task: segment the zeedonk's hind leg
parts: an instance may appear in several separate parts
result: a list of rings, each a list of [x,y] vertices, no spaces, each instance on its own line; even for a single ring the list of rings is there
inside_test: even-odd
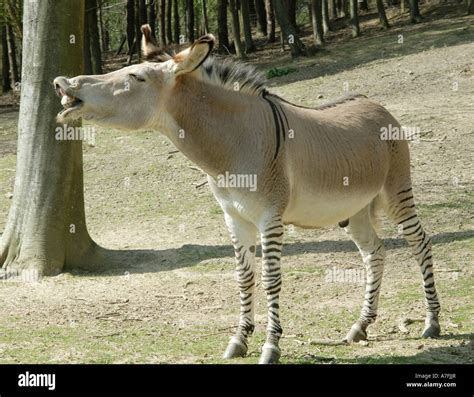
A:
[[[363,305],[359,319],[351,328],[344,340],[348,342],[356,342],[367,338],[366,330],[368,325],[375,321],[377,314],[377,308],[383,273],[385,252],[383,243],[376,233],[370,220],[369,211],[368,207],[366,207],[349,219],[349,224],[345,229],[357,246],[363,259],[366,269],[366,278],[365,295]]]

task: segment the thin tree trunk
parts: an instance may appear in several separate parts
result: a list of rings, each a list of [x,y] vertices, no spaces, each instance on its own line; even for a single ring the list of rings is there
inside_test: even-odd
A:
[[[232,30],[235,49],[236,53],[239,58],[245,58],[245,54],[240,35],[240,24],[238,10],[236,6],[235,0],[229,0],[229,6],[232,18]]]
[[[102,0],[97,0],[98,4],[98,10],[99,25],[98,23],[101,48],[101,52],[105,52],[108,51],[108,47],[107,34],[106,30],[104,26],[102,8]]]
[[[10,74],[9,71],[10,69],[8,53],[8,42],[7,37],[6,26],[1,26],[1,33],[2,55],[2,93],[5,93],[11,90]]]
[[[390,26],[387,18],[386,15],[383,2],[382,0],[376,0],[376,2],[379,18],[381,24],[383,28],[384,29],[388,29]]]
[[[295,29],[295,31],[299,33],[299,29],[296,18],[296,14],[297,2],[299,0],[286,0],[286,7],[287,9],[289,22],[292,24]]]
[[[10,69],[11,81],[14,86],[20,81],[20,77],[18,67],[16,55],[16,49],[14,33],[11,25],[7,25],[7,30],[8,50],[8,54]]]
[[[121,53],[124,46],[127,40],[127,36],[123,34],[122,39],[117,50],[115,54],[116,56],[121,54],[119,53]]]
[[[419,10],[418,0],[409,0],[410,13],[410,17],[411,23],[418,23],[422,21],[422,17]]]
[[[34,280],[41,276],[56,275],[65,269],[84,268],[94,269],[104,260],[99,249],[89,236],[86,226],[84,209],[82,141],[62,141],[55,139],[58,128],[66,128],[56,123],[56,114],[61,109],[60,102],[51,86],[52,79],[61,74],[72,76],[82,73],[82,59],[84,15],[84,1],[48,0],[24,0],[23,76],[18,131],[18,148],[14,195],[5,229],[0,241],[0,263],[7,274],[19,274],[24,279]],[[81,126],[77,121],[66,126],[70,128]]]
[[[329,19],[328,0],[321,0],[322,15],[323,27],[323,31],[325,35],[330,31],[332,30],[332,27]]]
[[[207,4],[206,0],[202,0],[202,17],[203,21],[204,33],[207,34],[209,33],[209,25],[207,11]]]
[[[241,0],[241,10],[243,25],[245,43],[246,53],[249,53],[255,51],[255,47],[252,36],[251,26],[250,19],[250,15],[249,0]]]
[[[172,28],[172,22],[173,24],[172,15],[172,0],[167,0],[166,9],[167,13],[166,20],[166,30],[167,42],[170,43],[173,41]]]
[[[255,7],[257,18],[257,26],[258,32],[264,36],[267,36],[268,31],[267,30],[267,19],[264,0],[255,0]]]
[[[194,0],[186,0],[186,30],[187,38],[189,42],[194,42],[195,38],[194,31]]]
[[[126,9],[126,18],[127,22],[126,31],[127,36],[128,52],[129,58],[127,63],[130,64],[132,60],[136,30],[135,25],[135,13],[134,0],[127,0]]]
[[[326,0],[311,0],[311,16],[313,32],[314,41],[316,45],[320,45],[324,44],[324,35],[322,19],[322,6],[321,2]]]
[[[270,0],[265,0],[265,4],[267,16],[267,28],[268,42],[271,43],[275,42],[276,36],[276,24],[274,11],[272,2],[274,1]]]
[[[227,10],[228,0],[217,0],[217,13],[218,35],[218,52],[227,54],[230,48],[228,30],[228,25]]]
[[[173,15],[174,21],[173,25],[174,29],[174,42],[178,44],[179,44],[180,40],[180,24],[179,11],[179,7],[178,0],[172,0],[173,2]]]
[[[474,14],[474,0],[468,0],[467,9],[467,15],[471,15]]]
[[[83,57],[84,61],[83,68],[84,68],[82,73],[86,75],[92,75],[93,73],[93,69],[91,53],[90,38],[89,30],[90,31],[88,24],[89,24],[88,19],[87,17],[84,17],[83,46]]]
[[[352,37],[356,37],[360,36],[360,30],[358,18],[357,0],[350,0],[350,24],[352,31]]]
[[[330,0],[329,6],[330,4],[329,10],[330,8],[329,16],[330,14],[330,19],[334,19],[333,20],[337,18],[337,11],[336,0]]]
[[[281,28],[283,34],[290,47],[292,56],[294,57],[302,55],[305,53],[305,49],[304,45],[299,38],[295,28],[292,24],[289,19],[286,11],[286,7],[282,0],[273,0],[273,5],[275,13],[276,18]]]
[[[100,45],[100,40],[98,27],[97,8],[97,0],[86,0],[86,16],[87,22],[88,34],[90,45],[90,49],[92,64],[92,74],[102,74],[102,65]]]
[[[148,20],[149,26],[150,24],[151,33],[154,39],[156,39],[156,22],[157,18],[156,7],[157,0],[154,0],[149,3],[149,10],[148,15],[149,15]]]
[[[166,46],[167,43],[166,38],[166,0],[160,0],[159,11],[159,26],[158,28],[160,33],[159,34],[159,41],[161,47]]]
[[[359,9],[363,11],[368,11],[369,9],[367,0],[363,0],[359,2]]]

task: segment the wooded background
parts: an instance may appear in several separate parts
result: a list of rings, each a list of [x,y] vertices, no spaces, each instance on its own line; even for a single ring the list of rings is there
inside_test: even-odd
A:
[[[104,58],[128,54],[127,64],[139,60],[140,25],[149,23],[160,46],[182,45],[193,41],[202,34],[213,33],[218,39],[218,53],[245,58],[247,54],[260,50],[279,41],[283,51],[290,51],[292,56],[313,54],[314,50],[324,45],[325,38],[336,30],[350,26],[353,38],[362,34],[358,19],[369,13],[378,12],[381,29],[389,29],[390,25],[386,15],[386,9],[410,13],[411,23],[424,22],[418,6],[419,0],[86,0],[84,35],[84,74],[102,74]],[[22,14],[23,2],[19,0],[0,0],[0,11],[2,92],[19,89],[22,45]],[[460,0],[466,2],[466,13],[474,14],[474,0]],[[305,45],[300,38],[309,34],[311,38]]]

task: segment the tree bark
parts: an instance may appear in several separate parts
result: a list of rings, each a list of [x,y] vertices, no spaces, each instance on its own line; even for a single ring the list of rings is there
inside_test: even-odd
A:
[[[166,30],[167,42],[169,43],[173,42],[172,27],[173,20],[172,17],[172,0],[167,0],[166,5]]]
[[[360,36],[360,30],[358,18],[357,0],[350,0],[350,24],[352,31],[352,37],[356,37]]]
[[[322,6],[321,2],[326,0],[311,0],[311,16],[313,32],[314,41],[316,45],[320,45],[324,44],[324,35],[322,19]]]
[[[90,37],[89,32],[88,19],[86,16],[84,19],[83,48],[83,58],[84,62],[83,67],[83,71],[82,73],[86,75],[92,75],[93,73],[93,69],[91,53]]]
[[[8,42],[7,37],[6,26],[1,26],[1,33],[2,55],[2,93],[5,93],[11,90],[10,74],[9,71],[10,69],[8,53]]]
[[[203,21],[204,33],[207,34],[209,33],[209,24],[207,10],[207,4],[206,0],[202,0],[202,17]]]
[[[282,0],[273,0],[273,5],[276,18],[281,28],[282,32],[290,47],[292,56],[294,57],[302,55],[305,53],[305,49],[304,45],[299,38],[295,28],[290,21],[288,17],[286,7]]]
[[[166,37],[166,0],[160,0],[159,13],[159,42],[161,47],[166,46],[167,42]]]
[[[246,53],[249,53],[255,51],[255,47],[252,36],[251,26],[250,19],[250,15],[249,0],[241,0],[241,13],[242,17],[244,34]]]
[[[238,10],[236,6],[235,0],[229,0],[229,6],[232,18],[232,30],[235,49],[237,56],[242,59],[246,57],[244,49],[241,41],[240,32],[240,24]]]
[[[289,21],[293,26],[295,30],[295,31],[299,33],[299,28],[297,23],[296,16],[297,0],[286,0],[286,5],[288,16]]]
[[[276,37],[276,24],[274,11],[273,7],[272,0],[265,0],[266,13],[267,17],[267,31],[268,41],[269,43],[273,43],[275,41]]]
[[[367,0],[363,0],[359,2],[359,6],[360,10],[364,11],[368,11],[369,9]]]
[[[156,19],[157,21],[156,5],[157,1],[155,0],[149,3],[149,10],[148,15],[149,15],[148,20],[149,26],[150,24],[151,33],[154,39],[156,39]]]
[[[127,23],[126,28],[127,39],[128,51],[129,57],[128,64],[130,64],[132,59],[134,47],[135,36],[136,32],[135,23],[135,13],[134,0],[127,0],[126,7],[126,19]]]
[[[383,29],[388,29],[390,26],[387,18],[386,15],[383,2],[382,0],[376,0],[376,2],[379,18],[381,24]]]
[[[411,23],[418,23],[422,21],[422,17],[419,10],[418,0],[409,0],[410,15],[410,19]]]
[[[174,21],[173,25],[174,29],[174,42],[178,44],[179,44],[180,40],[180,24],[179,11],[179,7],[178,0],[172,0],[173,2],[173,15]]]
[[[90,43],[90,51],[92,63],[92,74],[102,74],[102,65],[100,44],[100,40],[98,27],[97,8],[97,0],[86,0],[86,15],[89,41]]]
[[[267,36],[268,32],[267,31],[267,20],[264,0],[255,0],[255,7],[257,18],[257,28],[258,32],[264,36]]]
[[[195,39],[194,30],[194,0],[186,0],[186,32],[188,41],[192,43]]]
[[[330,8],[329,16],[330,14],[330,19],[334,19],[333,20],[337,18],[337,11],[336,0],[330,0],[329,6],[330,4],[329,10]]]
[[[83,268],[93,269],[102,261],[100,250],[90,237],[86,227],[84,208],[82,155],[82,141],[60,141],[55,139],[56,115],[61,108],[60,102],[51,86],[53,79],[60,74],[74,76],[82,73],[82,61],[84,14],[84,1],[50,0],[24,0],[23,76],[18,131],[18,149],[14,195],[6,226],[0,241],[0,264],[7,273],[15,273],[32,280],[42,276],[55,275],[66,269]],[[69,125],[77,127],[81,124],[76,122]]]
[[[332,30],[332,28],[329,17],[328,0],[321,0],[322,15],[323,29],[324,34],[328,34],[327,33]]]
[[[18,69],[18,65],[16,55],[16,50],[15,39],[12,26],[7,24],[7,35],[8,45],[7,43],[8,49],[8,56],[10,68],[10,72],[11,80],[12,84],[14,85],[20,81],[20,77]]]
[[[218,52],[228,54],[230,46],[229,42],[228,27],[227,8],[228,0],[218,0],[217,5],[217,13],[218,35]]]

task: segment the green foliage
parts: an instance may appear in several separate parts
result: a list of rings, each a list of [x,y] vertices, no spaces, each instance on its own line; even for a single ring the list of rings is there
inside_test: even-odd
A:
[[[288,67],[282,68],[275,67],[270,69],[266,72],[266,76],[268,79],[272,79],[272,78],[284,76],[297,71],[295,68]]]

